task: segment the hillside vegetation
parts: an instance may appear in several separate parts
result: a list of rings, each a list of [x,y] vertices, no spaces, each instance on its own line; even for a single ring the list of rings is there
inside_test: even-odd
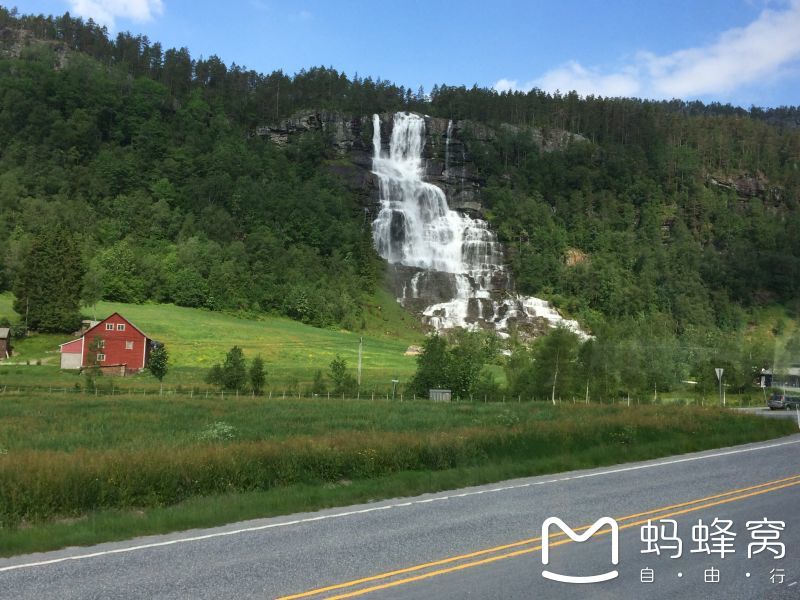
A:
[[[0,252],[6,258],[0,288],[10,288],[34,233],[61,223],[82,243],[90,295],[121,302],[173,302],[179,305],[278,313],[317,326],[361,327],[366,295],[380,285],[380,270],[359,196],[332,175],[325,162],[335,157],[324,132],[295,137],[283,148],[252,135],[256,128],[305,109],[333,109],[356,115],[402,110],[493,124],[499,132],[489,141],[467,143],[479,176],[486,182],[483,197],[491,221],[509,247],[511,264],[520,291],[553,297],[561,307],[591,324],[653,314],[666,315],[679,333],[698,327],[741,328],[750,307],[780,302],[796,312],[800,290],[800,134],[797,108],[743,110],[729,106],[556,95],[436,86],[428,95],[381,80],[350,78],[332,69],[313,68],[290,77],[279,71],[265,75],[212,57],[194,60],[187,49],[166,49],[144,37],[121,32],[112,40],[98,25],[67,17],[22,17],[1,9],[3,59],[0,63]],[[555,152],[542,152],[534,142],[531,128],[574,131],[587,139]]]
[[[120,312],[154,339],[166,344],[170,353],[172,369],[165,380],[169,385],[202,386],[207,370],[220,361],[232,346],[239,345],[249,360],[258,354],[266,361],[268,391],[294,390],[300,384],[305,392],[316,370],[327,373],[330,363],[337,354],[345,359],[351,372],[356,370],[359,340],[363,336],[363,390],[379,389],[382,394],[394,376],[406,382],[414,370],[414,358],[404,354],[410,344],[416,343],[421,336],[412,317],[405,314],[391,297],[378,296],[365,312],[368,327],[365,335],[340,330],[320,329],[281,317],[243,318],[219,312],[166,305],[143,304],[139,305],[103,302],[86,311],[104,318],[114,312]],[[60,373],[57,369],[59,362],[58,345],[71,339],[70,335],[50,334],[33,334],[17,342],[12,363],[31,363],[12,365],[0,363],[0,382],[8,384],[69,387],[82,383],[75,372]],[[143,376],[114,382],[119,387],[153,386],[156,380]],[[0,293],[0,318],[18,318],[11,310],[11,295]]]
[[[86,315],[99,300],[128,304],[163,303],[209,311],[209,332],[218,313],[250,317],[283,316],[312,326],[369,334],[381,330],[375,306],[386,306],[381,262],[372,247],[368,196],[336,175],[352,158],[338,154],[324,128],[274,143],[255,131],[304,110],[336,110],[347,116],[406,110],[473,123],[472,131],[489,126],[493,135],[464,137],[486,216],[506,246],[509,265],[519,291],[544,297],[592,331],[596,339],[587,349],[565,348],[571,361],[555,392],[566,397],[583,393],[590,379],[605,398],[674,390],[685,380],[698,380],[706,393],[713,388],[713,366],[725,366],[737,391],[748,389],[755,371],[791,359],[800,342],[794,322],[800,313],[800,112],[792,107],[747,110],[726,105],[552,94],[535,89],[527,93],[442,85],[416,92],[380,79],[349,77],[331,68],[314,68],[289,76],[279,71],[265,75],[214,57],[194,60],[187,49],[166,49],[144,37],[121,32],[113,39],[99,26],[69,17],[22,16],[0,8],[0,290],[16,290],[20,315],[31,287],[55,278],[31,276],[24,267],[34,250],[42,252],[51,231],[65,228],[78,255],[69,258],[70,273],[83,272],[82,299]],[[522,348],[506,371],[512,390],[539,398],[549,389],[549,367]],[[198,364],[207,357],[205,335],[165,325],[164,335],[183,364]],[[570,140],[543,150],[541,138]],[[391,321],[407,324],[395,306]],[[248,332],[226,340],[246,343]],[[362,134],[369,144],[369,118]]]

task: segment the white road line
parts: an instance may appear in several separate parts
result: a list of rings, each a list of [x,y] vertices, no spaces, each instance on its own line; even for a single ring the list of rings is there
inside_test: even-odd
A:
[[[791,587],[798,584],[798,581],[794,581],[796,582],[789,583],[787,587]]]
[[[54,559],[0,567],[0,572],[3,572],[80,560],[199,541],[271,529],[392,509],[418,504],[427,504],[435,501],[479,495],[491,492],[496,492],[615,474],[739,454],[796,444],[800,444],[800,440],[796,440],[767,445],[670,460],[565,477],[480,490],[448,496],[440,496],[413,501],[380,506],[269,524],[176,539],[71,556],[67,556]]]

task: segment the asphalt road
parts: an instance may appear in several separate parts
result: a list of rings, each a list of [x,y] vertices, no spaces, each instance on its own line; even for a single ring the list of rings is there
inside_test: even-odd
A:
[[[773,441],[619,466],[509,481],[499,484],[237,524],[222,527],[0,560],[0,598],[18,599],[215,598],[273,598],[285,596],[308,598],[638,598],[800,598],[800,434]],[[573,541],[556,528],[551,530],[548,565],[542,565],[542,524],[548,517],[558,517],[578,532],[602,517],[613,517],[618,525],[619,564],[611,564],[613,533],[605,526],[584,542]],[[692,527],[712,524],[715,518],[732,522],[722,536],[736,552],[723,555],[695,552]],[[749,545],[754,542],[748,521],[783,521],[780,537],[748,558]],[[604,583],[561,583],[543,578],[543,569],[562,575],[589,576],[616,570],[619,576]],[[659,530],[659,553],[644,553],[648,521]],[[669,540],[672,526],[667,520],[674,520],[682,546],[680,558],[669,558],[678,542]],[[720,582],[705,582],[705,571],[718,569]],[[642,569],[653,569],[653,583],[642,583]],[[783,542],[783,558],[774,558],[780,549],[774,542]],[[709,536],[712,551],[721,537]],[[757,531],[776,531],[764,524]]]

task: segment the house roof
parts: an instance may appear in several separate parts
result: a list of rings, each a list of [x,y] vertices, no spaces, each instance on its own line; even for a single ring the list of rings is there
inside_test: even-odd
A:
[[[152,340],[152,338],[145,333],[133,323],[118,312],[115,312],[110,315],[104,319],[100,321],[95,325],[91,327],[84,333],[82,337],[85,337],[88,333],[92,331],[107,321],[114,316],[118,316],[122,319],[128,324],[135,329],[147,339]]]
[[[81,341],[82,338],[77,338],[73,340],[71,340],[69,341],[59,345],[59,348],[63,348],[63,347],[73,343]]]
[[[6,339],[10,337],[10,328],[0,328],[0,339]]]

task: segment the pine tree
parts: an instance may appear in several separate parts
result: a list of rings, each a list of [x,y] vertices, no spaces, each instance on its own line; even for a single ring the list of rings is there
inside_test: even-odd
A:
[[[44,332],[70,332],[79,328],[81,319],[80,304],[84,271],[80,249],[75,237],[62,228],[45,229],[34,238],[16,279],[13,291],[15,296],[14,309],[24,318],[28,328]]]
[[[244,388],[247,381],[247,374],[246,363],[243,352],[238,346],[234,346],[227,354],[222,366],[222,387],[228,390],[240,390]]]
[[[347,361],[337,354],[331,362],[329,366],[330,376],[333,382],[334,386],[333,392],[338,395],[341,394],[351,393],[355,390],[356,382],[354,378],[347,370]]]
[[[249,372],[250,383],[255,394],[260,395],[263,390],[266,379],[266,371],[264,366],[264,362],[260,355],[257,355],[253,360]]]

